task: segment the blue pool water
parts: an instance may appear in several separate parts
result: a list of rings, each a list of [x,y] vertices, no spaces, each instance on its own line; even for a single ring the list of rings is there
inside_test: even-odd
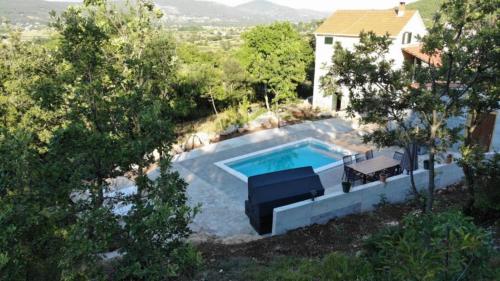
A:
[[[226,165],[244,175],[248,177],[250,176],[300,167],[311,166],[315,169],[334,163],[342,159],[342,153],[332,150],[326,146],[319,143],[311,142],[305,142],[294,145],[270,151],[269,152],[234,161],[226,164]]]

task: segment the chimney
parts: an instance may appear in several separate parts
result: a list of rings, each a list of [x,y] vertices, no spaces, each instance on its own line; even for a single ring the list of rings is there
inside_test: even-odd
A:
[[[396,15],[399,17],[403,16],[405,12],[406,3],[403,1],[402,0],[399,4],[399,5],[396,9]]]

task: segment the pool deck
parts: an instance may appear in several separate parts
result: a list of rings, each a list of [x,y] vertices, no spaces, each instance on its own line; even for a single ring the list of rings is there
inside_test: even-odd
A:
[[[191,206],[201,205],[201,211],[195,218],[190,227],[196,236],[233,240],[243,237],[248,240],[260,237],[250,225],[244,211],[244,202],[247,198],[247,188],[246,183],[218,167],[214,163],[241,155],[308,138],[313,138],[343,147],[352,151],[363,152],[372,148],[362,143],[359,129],[355,131],[349,122],[341,119],[332,118],[318,121],[311,121],[285,127],[261,131],[213,144],[177,155],[173,159],[172,168],[180,174],[189,185],[187,189],[188,201]],[[320,178],[327,194],[341,189],[340,183],[343,172],[342,165],[319,173]],[[153,179],[158,171],[153,171],[150,175]],[[383,151],[375,154],[384,154],[389,152]]]

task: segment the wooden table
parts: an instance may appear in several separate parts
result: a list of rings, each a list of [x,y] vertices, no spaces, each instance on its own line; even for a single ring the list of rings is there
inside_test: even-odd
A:
[[[363,182],[366,183],[367,176],[372,175],[378,172],[396,167],[400,165],[401,161],[397,160],[384,156],[380,156],[375,158],[374,158],[357,163],[351,164],[346,167],[348,167],[363,175]]]

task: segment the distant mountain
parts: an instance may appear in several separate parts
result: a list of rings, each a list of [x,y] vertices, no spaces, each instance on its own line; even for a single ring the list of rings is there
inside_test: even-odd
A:
[[[243,17],[238,11],[231,7],[213,2],[190,0],[155,0],[155,2],[165,13],[165,18],[169,23],[180,24],[212,24],[216,23],[223,24],[240,24],[241,22],[240,18]]]
[[[232,7],[208,1],[188,0],[154,0],[158,7],[162,9],[165,13],[165,19],[169,24],[182,25],[250,25],[264,23],[269,23],[278,20],[286,20],[294,22],[307,21],[324,18],[328,14],[320,12],[308,10],[300,10],[278,5],[268,1],[261,0],[257,0],[234,7]],[[59,13],[74,3],[62,1],[58,2],[39,0],[0,0],[0,18],[5,18],[13,23],[24,26],[35,26],[46,24],[49,20],[49,13],[52,9]]]
[[[41,0],[0,0],[0,19],[5,19],[12,23],[24,26],[42,24],[46,24],[49,20],[49,12],[53,10],[57,12],[63,11],[72,3],[64,2],[49,2]]]
[[[223,24],[232,24],[243,25],[273,22],[277,20],[286,20],[296,22],[324,18],[328,14],[320,12],[307,10],[300,10],[278,5],[268,1],[261,0],[257,0],[234,7],[224,5],[213,2],[192,0],[157,0],[155,1],[166,13],[167,19],[175,23],[200,23]]]
[[[328,16],[328,13],[324,13],[316,11],[303,9],[295,9],[285,6],[275,4],[269,1],[263,0],[256,0],[236,6],[236,9],[243,12],[253,14],[256,16],[264,16],[268,18],[276,20],[303,21],[308,21],[323,18]]]

